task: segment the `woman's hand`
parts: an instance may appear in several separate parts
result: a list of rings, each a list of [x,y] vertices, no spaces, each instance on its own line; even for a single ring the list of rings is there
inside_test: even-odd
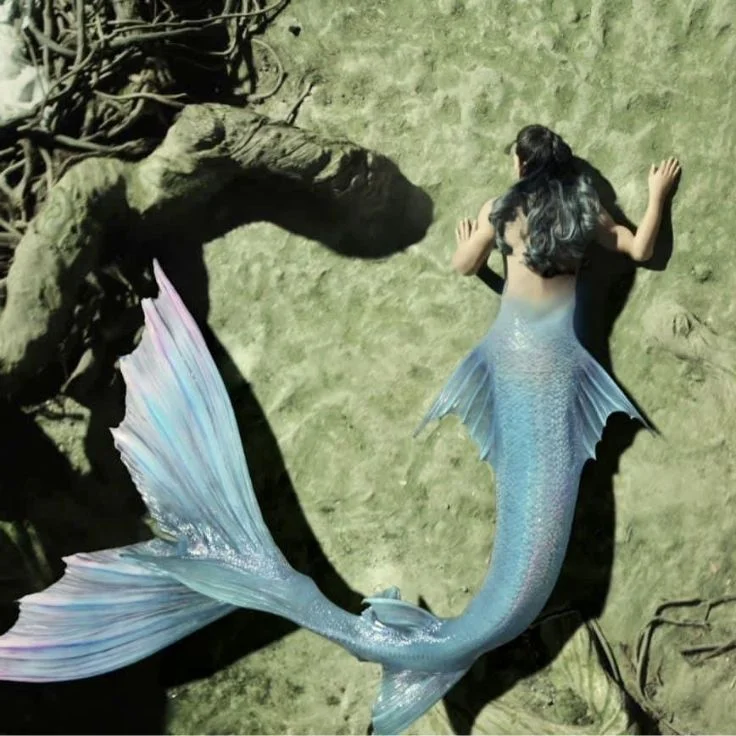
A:
[[[469,218],[464,218],[458,222],[456,229],[456,240],[458,247],[459,247],[468,242],[478,229],[478,225],[477,220],[472,220]]]
[[[679,161],[675,158],[670,158],[662,161],[658,168],[653,164],[651,166],[648,179],[650,198],[660,202],[664,200],[671,190],[681,170]]]
[[[616,224],[606,211],[602,210],[596,231],[596,240],[606,248],[627,254],[636,262],[646,262],[652,257],[659,231],[665,202],[673,187],[681,170],[679,161],[674,157],[662,161],[659,167],[652,165],[648,176],[649,192],[649,202],[644,216],[635,234],[626,226]]]
[[[452,267],[461,274],[468,275],[476,274],[488,257],[492,248],[495,236],[493,227],[490,222],[489,218],[493,202],[491,199],[482,206],[477,219],[464,218],[458,222],[455,233],[456,237],[457,247],[452,259]]]

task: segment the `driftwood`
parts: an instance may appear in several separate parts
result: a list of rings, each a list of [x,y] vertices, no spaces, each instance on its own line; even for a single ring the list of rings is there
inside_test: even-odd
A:
[[[16,109],[0,127],[0,279],[5,277],[15,247],[25,231],[31,215],[42,206],[51,187],[71,165],[91,155],[116,157],[135,162],[152,151],[162,140],[176,113],[188,104],[223,103],[242,105],[261,102],[278,93],[287,75],[277,51],[261,36],[290,0],[189,0],[182,2],[156,0],[39,0],[19,3],[1,15],[15,20],[13,26],[3,24],[3,42],[14,47],[14,53],[39,74],[45,88],[40,103]]]
[[[204,207],[240,181],[254,181],[260,189],[278,180],[327,204],[343,218],[343,235],[357,243],[380,243],[381,247],[361,255],[381,256],[420,239],[431,219],[431,203],[426,195],[407,181],[391,161],[345,140],[327,140],[285,123],[273,121],[249,110],[220,105],[187,105],[156,151],[135,164],[107,158],[89,158],[72,167],[52,188],[45,206],[41,209],[18,244],[6,282],[6,304],[0,316],[0,392],[12,395],[59,355],[59,347],[69,329],[81,284],[100,263],[103,242],[124,233],[135,243],[165,238],[172,227],[207,218]]]

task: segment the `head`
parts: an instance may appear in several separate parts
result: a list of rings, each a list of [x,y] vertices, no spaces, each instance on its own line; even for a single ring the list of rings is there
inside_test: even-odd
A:
[[[515,172],[518,178],[528,177],[537,174],[546,173],[550,175],[558,175],[567,171],[572,163],[572,151],[569,145],[557,134],[547,127],[540,125],[529,125],[519,131],[512,146],[512,152]]]
[[[525,251],[525,260],[530,269],[545,277],[574,272],[580,264],[585,250],[593,235],[599,212],[599,200],[591,181],[585,174],[576,171],[570,146],[560,136],[544,126],[532,125],[520,129],[511,148],[515,170],[519,178],[507,192],[496,200],[490,218],[496,232],[496,241],[501,252],[510,253],[511,247],[505,237],[505,225],[516,218],[519,208],[527,218],[528,240]]]

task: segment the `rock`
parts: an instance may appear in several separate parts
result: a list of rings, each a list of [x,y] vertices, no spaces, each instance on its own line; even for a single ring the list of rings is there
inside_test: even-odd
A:
[[[708,265],[701,263],[696,263],[693,268],[693,274],[695,278],[699,283],[703,283],[709,280],[712,276],[712,269]]]

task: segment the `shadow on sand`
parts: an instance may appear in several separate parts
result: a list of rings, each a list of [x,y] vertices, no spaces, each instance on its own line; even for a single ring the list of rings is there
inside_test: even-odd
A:
[[[619,413],[610,418],[597,449],[597,460],[586,464],[581,477],[578,502],[570,542],[560,578],[551,598],[539,620],[556,611],[573,609],[579,612],[583,621],[598,617],[603,611],[608,593],[614,553],[615,517],[614,479],[618,471],[620,458],[643,427],[638,423]],[[458,735],[470,733],[481,709],[522,680],[546,667],[559,653],[567,640],[559,642],[559,648],[552,653],[543,645],[537,627],[533,626],[518,639],[481,657],[444,700],[451,726]],[[636,278],[635,264],[625,256],[593,247],[578,280],[576,311],[576,331],[581,342],[615,379],[610,353],[609,340],[615,324],[626,304]],[[635,232],[636,228],[617,204],[615,191],[609,181],[587,161],[576,159],[579,169],[591,176],[603,205],[617,224],[625,225]],[[671,256],[674,244],[670,205],[668,201],[653,258],[641,267],[663,271]],[[485,284],[498,294],[503,290],[503,278],[488,269],[479,275]],[[631,701],[631,714],[648,733],[656,733],[655,726]]]

